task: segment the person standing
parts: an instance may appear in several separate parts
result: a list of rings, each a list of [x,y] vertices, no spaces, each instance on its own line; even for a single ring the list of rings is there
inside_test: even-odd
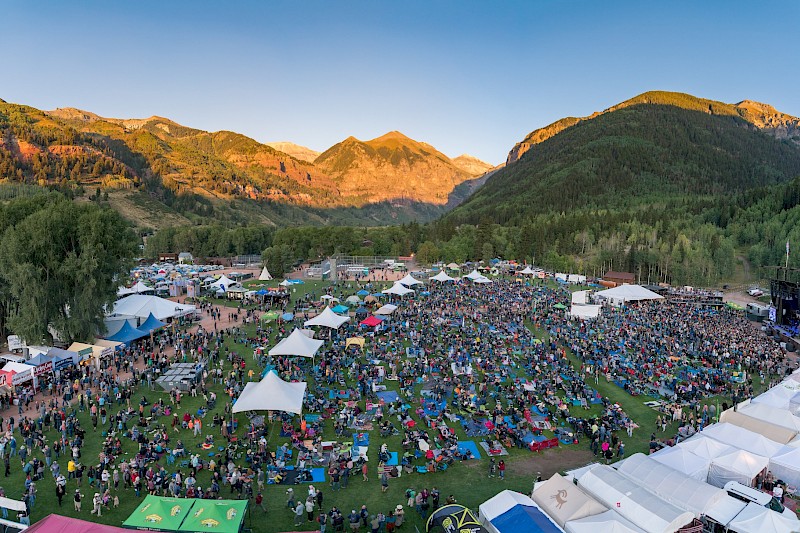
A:
[[[303,521],[303,517],[305,509],[304,503],[302,501],[298,501],[296,506],[294,510],[295,517],[294,526],[300,526]]]
[[[489,473],[488,477],[490,478],[494,478],[496,473],[496,463],[494,458],[493,456],[490,460],[489,469]]]
[[[504,480],[506,467],[504,460],[501,459],[498,464],[498,466],[499,476],[501,480]]]
[[[56,486],[56,495],[58,502],[59,507],[63,506],[62,505],[62,501],[66,491],[65,492],[65,487],[61,484],[57,483]]]
[[[366,462],[365,461],[362,465],[361,469],[363,481],[366,482],[368,481],[368,466]]]
[[[310,523],[314,520],[315,500],[313,496],[309,495],[305,502],[305,508],[307,515],[307,519]]]
[[[93,505],[93,508],[90,514],[95,514],[99,517],[102,516],[102,499],[99,493],[95,493],[92,501]]]
[[[266,513],[266,509],[263,502],[263,496],[261,491],[260,490],[257,494],[255,501],[256,505],[260,508]]]
[[[81,494],[79,489],[75,489],[74,500],[74,508],[76,512],[81,512],[82,498],[83,495]]]
[[[326,528],[328,520],[328,515],[323,511],[325,510],[321,510],[321,511],[317,519],[317,520],[319,524],[319,529],[320,533],[326,533]]]
[[[382,493],[385,493],[388,489],[389,488],[388,475],[386,471],[384,470],[380,477],[381,487]]]

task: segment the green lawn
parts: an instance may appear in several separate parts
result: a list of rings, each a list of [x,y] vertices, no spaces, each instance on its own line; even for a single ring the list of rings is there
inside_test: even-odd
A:
[[[453,494],[459,502],[473,508],[505,488],[530,493],[534,474],[538,471],[545,476],[566,466],[580,466],[589,460],[588,440],[584,439],[578,445],[564,446],[538,455],[527,450],[511,449],[506,461],[508,465],[507,480],[488,479],[488,460],[482,450],[483,459],[455,464],[445,472],[430,474],[412,474],[390,481],[390,491],[382,494],[376,473],[378,448],[383,441],[376,430],[371,433],[369,453],[370,459],[369,481],[363,483],[360,473],[351,477],[349,487],[334,494],[327,483],[316,485],[325,492],[324,506],[327,511],[334,504],[346,513],[365,504],[371,512],[387,512],[398,504],[406,505],[404,493],[407,488],[437,487],[442,495],[442,503],[448,494]],[[626,444],[628,454],[646,450],[649,437],[655,426],[656,412],[643,405],[648,398],[630,396],[618,387],[601,377],[599,384],[591,383],[601,394],[619,402],[640,426],[631,440],[624,433],[620,435]],[[286,507],[286,486],[267,485],[263,494],[269,511],[266,515],[259,509],[251,511],[245,521],[246,526],[260,532],[316,530],[311,523],[295,528],[292,514]],[[69,480],[67,495],[61,508],[57,505],[53,481],[48,471],[43,481],[38,483],[39,492],[32,518],[33,522],[52,512],[77,517],[72,507],[71,497],[76,481]],[[131,490],[125,490],[119,487],[120,508],[104,512],[100,521],[119,526],[141,501]],[[100,451],[102,427],[92,434],[88,413],[79,413],[78,417],[89,432],[83,454],[84,464],[96,459]],[[12,477],[5,480],[3,485],[9,498],[21,498],[23,487],[19,461],[12,461]],[[261,370],[254,362],[251,348],[226,338],[226,347],[243,355],[248,370],[253,368],[258,376]],[[312,282],[293,287],[292,298],[299,298],[307,292],[315,292],[318,298],[326,283]],[[188,452],[205,454],[198,448],[202,437],[194,438],[187,429],[179,435],[171,434],[173,439],[180,437],[184,442]],[[87,498],[80,518],[91,519],[89,501],[95,490],[87,486],[88,480],[84,477],[83,492]],[[184,397],[181,408],[195,414],[203,398]],[[269,432],[270,446],[273,450],[288,439],[279,437],[279,427],[272,427]],[[218,445],[223,443],[218,431],[210,427],[213,411],[206,416],[203,434],[215,434]],[[423,531],[423,523],[413,510],[407,509],[408,522]],[[222,413],[225,395],[220,385],[209,385],[220,397],[216,411]],[[386,438],[390,450],[402,453],[400,437]],[[151,402],[161,397],[168,400],[166,393],[148,390],[143,392]],[[327,421],[324,431],[325,440],[335,440],[332,422]],[[131,440],[123,440],[126,455],[136,452]],[[197,482],[205,488],[208,484],[208,475],[201,471]],[[242,426],[247,426],[247,418],[240,413],[238,435],[242,435]],[[458,424],[456,430],[460,440],[468,439]],[[357,290],[342,288],[342,299]],[[305,492],[305,485],[294,486],[297,495]],[[397,382],[387,381],[389,389],[398,390]],[[256,326],[250,326],[244,329],[252,335]],[[228,496],[229,488],[222,486],[223,496]],[[594,405],[589,413],[596,414],[600,409]],[[66,471],[66,460],[61,460],[62,470]],[[132,403],[137,402],[142,394],[136,394]],[[175,465],[166,468],[170,473],[175,471]],[[575,414],[583,416],[584,412],[576,410]],[[161,417],[164,423],[170,423],[166,417]],[[270,286],[278,281],[266,282]]]

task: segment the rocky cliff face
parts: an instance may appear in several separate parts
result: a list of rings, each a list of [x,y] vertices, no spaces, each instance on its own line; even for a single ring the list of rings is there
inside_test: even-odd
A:
[[[322,153],[306,147],[290,142],[270,142],[265,144],[281,152],[288,154],[301,161],[311,163]]]
[[[452,159],[452,163],[462,170],[474,176],[481,176],[493,168],[494,166],[468,154],[463,154]]]
[[[789,115],[776,110],[773,106],[748,100],[745,100],[735,105],[741,116],[746,120],[761,130],[770,134],[780,139],[788,139],[800,145],[800,118]]]
[[[357,197],[366,202],[405,200],[411,199],[437,205],[445,205],[451,192],[458,184],[476,177],[460,168],[446,156],[428,144],[412,140],[399,132],[391,132],[370,141],[361,141],[353,137],[349,137],[321,154],[315,161],[315,165],[332,177],[343,195]]]

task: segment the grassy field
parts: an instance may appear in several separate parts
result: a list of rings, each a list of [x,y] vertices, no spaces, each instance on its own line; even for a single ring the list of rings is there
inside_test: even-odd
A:
[[[505,480],[488,477],[488,458],[482,452],[482,459],[457,463],[445,472],[430,474],[410,474],[391,480],[389,492],[382,494],[376,472],[378,449],[384,440],[389,444],[389,450],[402,453],[400,437],[381,438],[377,430],[371,433],[369,453],[370,458],[369,481],[362,481],[360,473],[351,476],[349,487],[333,494],[328,483],[314,485],[325,492],[324,506],[327,511],[333,504],[346,513],[365,504],[372,513],[380,511],[386,513],[397,505],[406,503],[404,494],[407,488],[439,488],[443,500],[451,493],[461,503],[473,508],[505,488],[529,493],[536,473],[540,472],[545,478],[557,471],[585,464],[593,459],[586,438],[576,445],[564,446],[538,454],[525,450],[511,449],[506,461],[508,468]],[[293,515],[286,506],[286,485],[267,485],[263,494],[268,512],[251,507],[244,525],[258,532],[317,530],[313,523],[305,523],[299,527],[293,526]],[[615,385],[602,378],[598,384],[591,383],[601,394],[620,404],[640,426],[631,440],[625,434],[619,435],[626,444],[628,454],[646,450],[650,434],[655,427],[656,412],[643,404],[650,398],[632,397]],[[71,497],[77,482],[70,479],[63,505],[59,508],[52,479],[48,471],[43,481],[37,483],[39,491],[31,519],[35,521],[52,512],[89,519],[90,500],[95,491],[84,476],[82,491],[87,498],[81,514],[73,512]],[[206,416],[204,429],[200,437],[193,437],[187,429],[178,434],[170,433],[173,439],[182,438],[188,453],[200,453],[204,459],[209,459],[199,446],[203,435],[215,434],[216,445],[224,443],[217,428],[212,429],[210,421],[216,411],[222,413],[225,395],[220,385],[210,385],[209,389],[215,391],[220,399],[217,408]],[[120,501],[119,509],[105,510],[99,521],[119,526],[141,501],[131,489],[125,490],[121,485],[117,491]],[[87,411],[77,415],[88,432],[82,460],[87,465],[96,460],[101,448],[103,427],[93,434]],[[12,460],[12,476],[2,481],[8,497],[19,498],[23,492],[23,480],[18,459]],[[259,375],[261,370],[252,357],[252,347],[236,343],[228,336],[225,347],[242,355],[247,365],[246,371],[252,369]],[[295,287],[292,297],[296,299],[309,292],[321,295],[322,283],[307,283]],[[184,397],[180,412],[195,413],[200,406],[202,398]],[[158,390],[143,390],[131,401],[137,403],[143,393],[151,403],[160,397],[168,401],[168,395]],[[269,429],[270,448],[274,450],[289,439],[279,437],[279,427]],[[424,532],[423,522],[412,509],[406,509],[409,525],[416,525]],[[324,430],[324,440],[336,440],[332,422],[327,421]],[[123,441],[124,459],[137,450],[129,439]],[[241,426],[237,434],[241,436],[248,420],[242,413],[236,416]],[[198,485],[208,486],[208,474],[203,471],[198,475]],[[458,440],[481,441],[480,437],[469,439],[457,425]],[[304,494],[306,485],[294,486],[296,494]],[[343,298],[357,290],[345,288],[341,289]],[[389,390],[398,390],[397,382],[387,381]],[[251,337],[255,332],[255,325],[244,328]],[[222,486],[222,497],[229,497],[229,487]],[[176,464],[165,467],[172,474],[180,466]],[[65,472],[67,459],[62,456],[61,469]],[[592,406],[591,414],[598,414],[599,406]],[[51,443],[56,434],[51,431],[47,438]],[[167,416],[160,420],[169,425]],[[116,405],[108,413],[115,413]],[[579,416],[584,416],[584,412],[575,412]],[[275,285],[277,280],[266,284]]]

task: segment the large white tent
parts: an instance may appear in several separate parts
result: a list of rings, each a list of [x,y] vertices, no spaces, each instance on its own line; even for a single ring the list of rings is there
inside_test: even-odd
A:
[[[758,396],[752,399],[751,403],[756,404],[763,403],[781,409],[791,410],[794,414],[798,414],[797,411],[791,409],[792,405],[792,398],[799,393],[791,383],[797,384],[792,381],[792,383],[783,382],[779,384]]]
[[[395,305],[391,304],[385,304],[373,313],[376,315],[390,315],[399,308]]]
[[[395,282],[393,286],[388,289],[382,291],[383,294],[402,296],[409,294],[416,292],[415,291],[406,287],[399,282]]]
[[[304,327],[315,326],[320,326],[333,329],[337,329],[350,320],[350,317],[338,315],[326,306],[325,309],[318,315],[304,322]]]
[[[746,413],[735,411],[732,409],[728,409],[721,414],[720,421],[733,424],[761,435],[772,441],[782,444],[786,444],[792,440],[797,436],[797,431],[780,426],[764,420],[759,419]]]
[[[302,406],[307,384],[305,382],[291,383],[284,381],[274,372],[269,372],[260,382],[248,382],[233,407],[233,412],[255,411],[262,410],[280,411],[298,414],[302,413]]]
[[[800,418],[788,411],[784,409],[777,408],[765,403],[748,403],[745,405],[739,405],[738,411],[744,414],[780,426],[796,431],[800,431]]]
[[[586,305],[589,292],[588,290],[584,290],[580,291],[576,291],[571,294],[571,301],[573,305]]]
[[[542,511],[532,499],[526,495],[508,490],[504,490],[479,506],[479,520],[490,533],[515,533],[523,531],[536,531],[540,533],[562,533],[562,529],[552,521],[548,515]]]
[[[726,495],[725,491],[711,486],[705,482],[691,477],[660,463],[642,453],[636,453],[618,464],[618,471],[622,473],[629,478],[645,486],[653,492],[679,508],[693,513],[697,519],[705,513],[707,509]]]
[[[573,483],[556,473],[550,479],[537,485],[532,495],[533,501],[549,515],[559,526],[564,527],[567,522],[604,512],[606,508],[599,502],[587,494]]]
[[[480,278],[485,277],[476,270],[478,269],[473,269],[473,271],[461,277],[463,277],[474,281],[475,280]]]
[[[800,448],[790,446],[786,446],[769,460],[769,467],[776,479],[781,479],[792,486],[796,486],[800,485]]]
[[[727,482],[734,481],[741,483],[748,486],[752,486],[754,480],[758,474],[769,466],[769,459],[765,457],[754,454],[744,450],[737,450],[720,457],[713,459],[709,472],[707,483],[719,487],[724,487]]]
[[[629,302],[651,300],[663,299],[663,297],[639,285],[631,285],[628,284],[597,292],[596,296],[604,299],[613,305],[621,305]]]
[[[408,287],[416,285],[424,285],[423,282],[416,279],[410,274],[406,274],[402,279],[400,279],[398,283]]]
[[[479,278],[476,278],[472,280],[474,283],[481,284],[489,284],[494,282],[490,279],[484,276],[480,276]]]
[[[194,313],[196,309],[195,305],[180,304],[157,296],[136,294],[119,300],[114,303],[112,313],[108,316],[113,317],[138,317],[144,320],[151,314],[160,321],[164,320],[188,315]]]
[[[273,279],[266,266],[264,266],[259,276],[258,280],[263,281],[268,281]]]
[[[710,437],[721,442],[766,458],[771,457],[781,449],[782,445],[765,437],[762,435],[730,423],[720,422],[722,423],[713,424],[705,428],[701,433],[705,436]]]
[[[663,448],[649,457],[662,464],[700,481],[705,482],[708,476],[708,472],[711,464],[711,460],[693,453],[685,448],[675,446]]]
[[[800,524],[797,519],[778,513],[767,508],[751,502],[728,524],[728,529],[740,533],[797,533],[800,529]]]
[[[441,282],[454,281],[458,280],[446,274],[444,270],[441,270],[439,273],[429,279],[431,280]]]
[[[523,270],[517,272],[517,274],[522,275],[532,275],[536,273],[535,271],[530,268],[530,266],[526,266]]]
[[[300,329],[296,329],[288,336],[280,341],[268,352],[270,356],[290,356],[313,357],[325,342],[322,340],[315,339],[307,337]]]
[[[582,320],[593,319],[597,318],[599,316],[602,306],[598,305],[572,305],[570,309],[570,316],[574,318],[578,318]]]
[[[735,450],[735,448],[699,433],[689,439],[678,444],[677,447],[687,450],[703,458],[711,460],[731,452]]]
[[[584,473],[578,480],[578,486],[583,488],[607,507],[616,509],[625,518],[649,533],[672,533],[693,521],[694,515],[690,512],[681,509],[649,491],[643,486],[606,465],[598,465]]]
[[[210,284],[209,283],[209,287],[217,289],[221,289],[225,292],[228,288],[228,287],[236,283],[234,280],[232,280],[223,274],[218,280]]]
[[[643,530],[627,520],[613,510],[608,510],[602,513],[567,522],[565,528],[568,533],[643,533]]]

